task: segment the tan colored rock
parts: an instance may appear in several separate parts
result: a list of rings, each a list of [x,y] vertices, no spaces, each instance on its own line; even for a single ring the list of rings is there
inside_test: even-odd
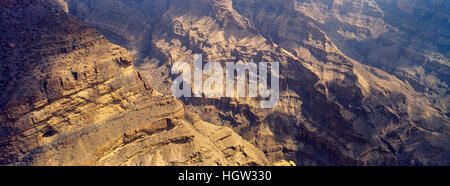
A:
[[[296,166],[294,162],[293,161],[289,161],[289,162],[285,160],[282,160],[282,161],[274,163],[274,166]]]
[[[198,120],[192,123],[187,120],[164,120],[148,125],[152,128],[143,128],[131,131],[126,133],[96,153],[96,158],[91,161],[91,165],[125,165],[166,166],[189,165],[219,165],[223,166],[238,165],[268,165],[269,163],[262,152],[246,141],[227,127],[220,127]]]
[[[7,6],[0,6],[2,12],[1,27],[9,30],[1,30],[0,43],[20,38],[28,43],[0,51],[0,56],[4,57],[1,65],[0,72],[0,165],[265,165],[269,163],[263,153],[241,138],[230,129],[225,127],[217,127],[207,123],[193,124],[185,121],[185,109],[182,103],[171,96],[164,96],[154,91],[150,84],[141,73],[134,68],[131,56],[127,50],[111,43],[93,29],[85,26],[58,6],[45,1],[22,2],[11,2]],[[218,139],[207,136],[205,131],[214,132],[223,139]],[[17,3],[24,7],[22,12],[15,12],[10,6],[15,7]],[[36,25],[34,19],[38,19],[46,24]],[[221,140],[225,140],[229,143],[219,145]],[[31,23],[34,29],[28,29]]]
[[[449,44],[450,27],[449,16],[450,2],[438,0],[429,1],[411,0],[368,0],[364,1],[342,0],[338,5],[335,1],[321,0],[300,1],[296,4],[295,9],[311,19],[316,20],[321,28],[347,56],[357,60],[364,64],[381,69],[408,83],[419,93],[430,101],[432,106],[444,115],[450,115],[450,97],[447,91],[450,84],[448,77],[450,73],[450,56],[445,46]]]
[[[312,16],[300,10],[295,0],[246,0],[232,1],[228,0],[210,1],[194,0],[172,1],[163,1],[156,0],[130,3],[124,0],[100,1],[110,6],[91,5],[94,0],[78,0],[69,2],[69,8],[83,21],[100,30],[109,38],[135,38],[132,43],[130,39],[118,41],[121,46],[133,46],[142,59],[139,65],[148,79],[151,79],[155,88],[164,94],[169,94],[171,65],[180,61],[192,63],[192,53],[202,53],[205,62],[212,61],[220,62],[239,61],[281,61],[281,84],[280,103],[278,107],[271,110],[260,109],[256,101],[249,99],[185,99],[187,111],[196,113],[204,120],[210,123],[232,127],[237,133],[264,152],[270,162],[278,162],[282,160],[292,160],[298,165],[431,165],[448,164],[449,156],[449,120],[435,108],[431,107],[429,100],[421,96],[409,84],[382,70],[363,65],[344,54],[331,39],[333,35],[321,26],[328,20],[334,17],[333,13],[325,19],[310,20]],[[363,40],[369,37],[382,35],[387,29],[385,23],[371,17],[357,17],[350,15],[336,18],[346,23],[352,23],[351,28],[363,31],[354,33],[344,29],[336,31],[346,37]],[[377,15],[381,10],[374,1],[364,1],[368,4],[358,2],[354,5],[367,6],[369,13]],[[119,10],[107,7],[119,7],[124,10],[113,19],[102,19]],[[331,6],[347,6],[350,0],[342,0]],[[322,14],[320,7],[309,8],[318,15]],[[131,32],[143,29],[141,25],[146,25],[146,37],[142,37],[144,32]],[[398,55],[398,51],[394,49],[386,50]],[[117,19],[127,24],[115,24]],[[140,19],[128,19],[126,15],[133,17]],[[380,58],[391,56],[378,54]]]

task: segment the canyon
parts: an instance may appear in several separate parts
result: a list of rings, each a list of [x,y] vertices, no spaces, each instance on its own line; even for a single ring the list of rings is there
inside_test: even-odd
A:
[[[450,31],[450,5],[449,1],[435,0],[366,0],[357,2],[346,0],[337,1],[315,0],[302,0],[296,2],[295,9],[303,13],[325,31],[345,54],[367,65],[379,68],[410,84],[420,94],[430,100],[430,105],[448,117],[450,104],[449,89],[450,65],[449,61]]]
[[[448,112],[449,99],[448,78],[450,73],[448,59],[448,5],[446,1],[433,0],[431,5],[417,0],[413,7],[401,0],[369,0],[361,1],[339,0],[66,0],[7,0],[0,3],[1,58],[0,83],[0,165],[342,165],[450,165],[450,123]],[[223,64],[229,62],[280,62],[280,97],[276,107],[270,109],[260,108],[260,100],[247,97],[209,98],[174,98],[169,90],[176,77],[169,72],[175,63],[184,62],[193,66],[194,62],[193,54],[201,54],[204,62],[215,62]],[[421,28],[407,17],[423,17],[435,8],[430,19],[422,19],[429,29]]]
[[[141,73],[133,67],[133,62],[127,50],[108,41],[95,30],[84,25],[67,13],[61,4],[50,1],[1,1],[1,43],[15,43],[2,48],[1,78],[0,147],[0,165],[265,165],[269,164],[263,153],[247,142],[229,128],[217,126],[202,121],[194,114],[186,113],[183,104],[171,96],[165,96],[155,91]]]

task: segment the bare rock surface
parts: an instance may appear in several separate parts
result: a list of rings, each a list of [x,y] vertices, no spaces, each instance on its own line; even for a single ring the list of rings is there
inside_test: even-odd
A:
[[[150,83],[143,74],[134,68],[132,57],[126,49],[111,43],[94,29],[86,26],[68,13],[67,4],[63,1],[31,0],[7,0],[0,3],[0,88],[0,165],[265,165],[269,164],[263,153],[227,127],[219,127],[202,121],[192,113],[187,115],[183,103],[170,96],[165,96],[153,90]]]
[[[134,58],[138,60],[137,66],[150,81],[155,89],[165,94],[170,94],[169,89],[173,78],[170,74],[171,65],[181,61],[193,63],[192,54],[201,53],[205,62],[213,61],[218,62],[281,62],[281,85],[280,102],[275,109],[261,109],[257,101],[250,99],[183,99],[187,111],[196,113],[205,121],[221,126],[228,126],[262,151],[270,162],[292,161],[297,165],[448,165],[450,161],[450,129],[448,117],[427,98],[420,93],[409,83],[381,69],[364,65],[350,57],[340,50],[341,44],[317,21],[300,9],[297,1],[289,0],[235,0],[173,0],[169,1],[157,0],[138,1],[120,0],[103,1],[99,0],[68,0],[69,12],[90,26],[96,28],[110,40],[135,52]],[[374,18],[372,22],[378,25],[371,32],[375,35],[381,35],[388,27]],[[367,0],[370,15],[377,15],[381,8]],[[353,23],[352,18],[345,17],[341,19]],[[358,32],[355,37],[368,37]],[[348,1],[334,1],[342,4]]]
[[[362,1],[344,0],[298,0],[293,7],[317,24],[339,47],[345,54],[367,65],[379,68],[410,84],[420,94],[430,100],[432,106],[448,117],[450,105],[449,87],[450,83],[450,21],[450,2],[441,0],[366,0]]]

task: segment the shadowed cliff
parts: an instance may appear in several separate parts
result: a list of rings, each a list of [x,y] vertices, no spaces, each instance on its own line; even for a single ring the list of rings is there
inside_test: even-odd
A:
[[[127,50],[108,41],[94,29],[86,26],[67,12],[67,4],[61,1],[32,0],[14,0],[0,2],[0,55],[1,59],[0,68],[0,165],[268,165],[269,163],[262,152],[233,132],[230,128],[215,126],[201,120],[194,114],[186,113],[183,103],[170,96],[164,96],[154,90],[143,74],[134,68],[132,58]]]
[[[217,125],[223,125],[231,127],[244,138],[264,152],[269,161],[293,160],[297,165],[449,165],[450,157],[449,119],[437,108],[433,107],[429,99],[417,92],[411,84],[380,69],[367,66],[347,56],[321,26],[308,15],[298,10],[296,2],[291,0],[244,1],[219,0],[215,1],[197,0],[164,1],[160,0],[136,1],[114,0],[110,1],[92,0],[68,1],[69,11],[89,26],[96,28],[114,43],[124,46],[135,53],[134,58],[140,62],[136,65],[143,71],[144,76],[151,80],[153,87],[164,94],[168,94],[172,79],[169,71],[173,63],[182,61],[193,63],[192,54],[201,53],[205,62],[213,61],[218,62],[259,62],[264,61],[281,62],[280,80],[281,84],[280,102],[275,109],[260,109],[258,101],[247,99],[183,99],[187,110],[197,114],[204,120]]]

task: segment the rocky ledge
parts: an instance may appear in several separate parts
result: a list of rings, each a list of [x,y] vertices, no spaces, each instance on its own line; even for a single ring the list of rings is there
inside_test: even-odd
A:
[[[68,14],[61,1],[31,0],[10,0],[0,2],[0,55],[2,60],[0,66],[0,165],[265,165],[269,163],[262,152],[243,139],[227,127],[218,127],[200,120],[194,114],[186,114],[183,103],[170,96],[164,96],[153,90],[149,83],[142,74],[133,67],[133,62],[127,50],[111,43],[95,30],[84,25],[74,17]]]

